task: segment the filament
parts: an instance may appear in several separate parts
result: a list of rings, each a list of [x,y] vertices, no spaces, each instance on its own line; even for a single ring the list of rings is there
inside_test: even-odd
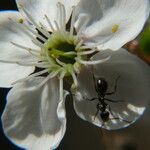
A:
[[[86,65],[90,65],[99,64],[104,62],[110,59],[110,56],[108,56],[108,57],[100,60],[90,61],[85,61],[78,58],[77,57],[75,58],[76,60],[77,61],[82,64]]]
[[[47,16],[46,14],[45,16],[46,20],[48,23],[52,31],[54,32],[55,30],[50,20]]]
[[[91,54],[97,51],[95,50],[97,49],[91,49],[93,50],[79,52],[76,54],[81,56],[82,55],[86,55]]]

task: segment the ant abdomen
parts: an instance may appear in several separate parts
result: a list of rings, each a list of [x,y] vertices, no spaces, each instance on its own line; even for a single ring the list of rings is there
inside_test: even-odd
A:
[[[100,112],[100,116],[103,122],[105,122],[109,121],[109,117],[110,113],[107,111],[103,111],[105,112]]]

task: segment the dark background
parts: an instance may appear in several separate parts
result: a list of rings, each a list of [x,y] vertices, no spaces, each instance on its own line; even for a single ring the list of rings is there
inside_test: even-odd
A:
[[[9,142],[7,138],[4,136],[1,123],[0,121],[0,150],[22,150],[18,148]],[[9,10],[16,10],[17,8],[14,0],[0,0],[0,11]],[[0,117],[2,113],[6,102],[6,96],[9,90],[9,89],[0,88]]]
[[[149,108],[146,112],[139,120],[128,128],[123,129],[114,131],[107,131],[103,130],[103,135],[101,134],[100,129],[82,120],[78,117],[76,115],[73,108],[72,99],[73,98],[69,97],[68,96],[66,105],[67,115],[67,130],[65,135],[60,145],[57,150],[148,150],[150,149],[150,145],[149,141],[150,137],[150,120],[149,122],[150,113]],[[14,145],[4,136],[1,124],[1,121],[0,123],[0,150],[21,150],[16,146]],[[0,0],[0,10],[16,10],[17,8],[15,2],[15,0]],[[6,96],[9,89],[4,89],[0,88],[0,117],[2,113],[6,102]]]

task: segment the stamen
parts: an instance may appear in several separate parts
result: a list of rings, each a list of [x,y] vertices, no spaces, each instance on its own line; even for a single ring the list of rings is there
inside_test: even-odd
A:
[[[12,85],[16,84],[17,83],[25,81],[31,78],[36,77],[48,72],[49,70],[50,69],[45,69],[45,70],[37,72],[37,73],[32,74],[25,78],[21,79],[18,80],[12,83]]]
[[[109,57],[99,60],[93,61],[86,61],[82,60],[77,57],[75,58],[76,60],[77,61],[82,64],[86,65],[90,65],[99,64],[104,62],[110,59],[110,55]]]
[[[80,47],[80,49],[85,49],[83,50],[87,49],[91,49],[95,47],[95,43],[94,45],[89,45],[91,46],[86,45],[85,47],[85,45]]]
[[[117,25],[116,23],[112,28],[112,33],[116,33],[118,31],[119,27],[118,23]]]
[[[63,78],[60,78],[59,81],[59,99],[61,100],[63,97]]]
[[[61,5],[59,1],[57,4],[57,22],[60,29],[62,25],[61,26],[61,22],[62,24],[61,19],[62,21],[61,16],[62,18],[61,6],[59,5]]]
[[[23,22],[24,24],[24,20],[21,18],[17,21],[22,24]]]
[[[14,21],[10,18],[9,17],[10,21],[11,21],[23,32],[28,36],[30,37],[33,42],[34,43],[38,43],[42,44],[35,38],[37,37],[35,37],[28,32],[26,31],[28,30],[24,30],[26,29],[22,27],[24,26],[22,26],[16,22]],[[36,45],[37,45],[38,44],[36,44]],[[40,47],[41,47],[41,46],[40,45]]]
[[[59,79],[63,79],[66,73],[66,70],[62,70],[61,74],[60,75]]]
[[[111,38],[115,35],[113,34],[112,34],[106,38],[104,39],[106,40],[103,40],[97,43],[92,44],[88,46],[81,46],[80,49],[87,49],[96,48],[96,47],[101,45],[101,46],[107,42],[107,41],[111,40]],[[98,50],[98,49],[97,48],[97,50]]]
[[[40,84],[35,87],[37,89],[41,87],[47,82],[49,81],[47,80],[49,80],[57,75],[60,71],[61,70],[56,70],[58,71],[51,72]]]
[[[44,51],[46,55],[46,57],[49,63],[51,64],[55,64],[54,60],[49,56],[48,52],[49,51],[45,49],[45,51]]]
[[[32,33],[38,38],[44,42],[46,42],[47,39],[46,39],[39,34],[33,30],[29,28],[30,27],[23,23],[20,25],[23,25],[24,28],[28,30]]]
[[[4,60],[0,60],[0,63],[5,63],[16,64],[18,62],[16,61]]]
[[[64,67],[65,65],[66,67],[66,64],[62,62],[58,59],[56,57],[56,62],[60,65]]]
[[[35,66],[39,65],[38,62],[22,62],[18,61],[20,62],[16,62],[16,64],[23,66]]]
[[[65,28],[66,16],[66,12],[65,8],[63,4],[59,5],[61,6],[61,14],[62,12],[61,16],[62,14],[61,20],[62,28],[65,32]]]
[[[67,33],[65,32],[60,29],[58,24],[56,20],[54,21],[57,31],[58,31],[60,35],[62,35],[65,40],[67,39],[65,34]]]
[[[82,17],[83,21],[83,23],[80,28],[78,32],[76,37],[78,38],[76,39],[81,39],[79,38],[83,30],[86,26],[89,20],[89,16],[87,15]]]
[[[13,61],[7,60],[0,60],[1,63],[8,63],[13,64],[17,64],[21,66],[32,66],[41,67],[39,68],[44,67],[45,68],[44,64],[45,65],[46,64],[35,62],[23,62],[16,60],[11,60]]]
[[[11,42],[13,45],[17,47],[28,51],[32,51],[36,53],[39,53],[40,50],[35,49],[23,46],[13,42]]]
[[[55,30],[50,20],[46,14],[45,16],[46,20],[48,23],[53,32],[55,31]]]
[[[39,59],[40,55],[41,54],[36,54],[30,51],[28,51],[34,58],[38,58],[36,59],[40,61],[40,57]]]
[[[77,53],[73,51],[69,51],[71,52],[65,52],[64,55],[76,55]]]
[[[48,63],[47,65],[45,64],[40,63],[42,64],[37,64],[36,67],[45,69],[46,68],[50,68],[51,67]]]
[[[91,54],[97,51],[96,49],[93,49],[88,51],[76,52],[78,53],[76,54],[81,56],[82,55],[86,55]]]
[[[58,7],[57,5],[58,9],[59,19],[60,27],[64,32],[65,30],[65,23],[66,17],[66,13],[64,5],[59,2],[58,3]]]
[[[37,46],[41,48],[43,47],[43,44],[38,40],[32,39],[31,41]]]
[[[75,49],[77,52],[79,48],[80,48],[84,41],[81,39],[79,43],[76,45]]]
[[[72,76],[74,83],[75,87],[78,87],[78,83],[77,78],[73,70],[72,72],[70,72]]]
[[[57,30],[59,33],[60,35],[61,33],[61,32],[58,24],[56,20],[54,20],[55,25]]]
[[[63,97],[63,79],[66,73],[64,70],[60,75],[59,82],[59,99],[61,100]]]
[[[32,52],[32,49],[29,48],[27,49],[28,48],[20,45],[14,44],[16,43],[11,42],[13,45],[18,47],[27,51],[33,56],[39,60],[40,53],[36,51],[37,52]]]
[[[73,36],[74,25],[75,21],[75,6],[73,6],[72,9],[72,16],[71,21],[70,32],[70,36]]]
[[[80,73],[79,66],[77,62],[73,65],[73,67],[76,73]]]
[[[39,22],[40,25],[42,30],[44,30],[47,34],[48,37],[52,36],[51,35],[50,31],[49,33],[46,27],[41,23],[43,22]]]
[[[40,27],[39,26],[34,20],[27,10],[23,7],[21,7],[23,11],[26,15],[31,23],[42,33],[45,37],[49,38],[49,32],[44,30]]]

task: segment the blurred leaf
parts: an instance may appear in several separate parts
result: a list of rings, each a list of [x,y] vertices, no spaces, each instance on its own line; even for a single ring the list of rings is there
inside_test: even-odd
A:
[[[146,29],[145,30],[142,34],[140,38],[139,43],[141,48],[144,53],[144,54],[149,55],[150,55],[150,27],[149,27]]]

